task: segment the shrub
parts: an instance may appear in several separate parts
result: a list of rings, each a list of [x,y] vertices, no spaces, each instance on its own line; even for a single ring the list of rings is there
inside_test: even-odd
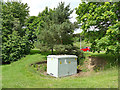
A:
[[[29,29],[27,33],[26,30],[26,29],[22,27],[25,26],[25,21],[29,13],[27,12],[29,12],[27,4],[24,4],[20,2],[13,2],[7,1],[9,2],[3,3],[1,13],[3,21],[2,22],[2,61],[3,65],[5,63],[9,63],[15,61],[16,61],[30,52],[30,49],[33,48],[33,44],[32,37],[29,36],[34,33],[29,32]]]
[[[77,47],[70,45],[56,45],[54,49],[55,49],[56,53],[53,54],[66,55],[64,54],[69,55],[76,55],[78,57],[77,59],[77,63],[79,66],[79,61],[83,58],[85,58],[84,54],[82,54],[84,53],[80,51]]]
[[[41,52],[45,52],[50,51],[50,48],[48,46],[37,41],[36,43],[35,41],[35,47],[41,50],[39,51]]]

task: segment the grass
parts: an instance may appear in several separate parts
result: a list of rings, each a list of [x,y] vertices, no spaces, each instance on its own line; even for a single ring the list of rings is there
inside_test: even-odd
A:
[[[38,53],[38,52],[34,50],[31,55],[28,55],[20,60],[8,65],[2,65],[2,87],[5,88],[117,88],[118,86],[118,69],[116,68],[109,69],[104,71],[101,71],[97,73],[93,73],[89,76],[77,77],[70,77],[54,78],[49,76],[45,76],[35,72],[30,66],[31,63],[33,63],[46,60],[46,55],[48,54],[44,55],[40,54],[35,54]]]
[[[81,48],[88,46],[89,48],[91,45],[91,44],[84,41],[81,41]],[[74,45],[78,47],[79,49],[80,47],[80,42],[74,42]]]
[[[2,69],[0,64],[0,90],[2,89]]]

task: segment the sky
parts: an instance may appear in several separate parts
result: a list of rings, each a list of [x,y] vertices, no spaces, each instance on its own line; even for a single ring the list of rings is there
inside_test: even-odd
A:
[[[66,6],[67,5],[70,3],[70,7],[71,9],[75,9],[77,7],[78,7],[81,2],[81,0],[21,0],[21,2],[26,3],[27,3],[30,8],[29,11],[30,9],[30,16],[37,16],[39,12],[42,12],[45,8],[47,5],[49,9],[50,8],[53,9],[53,8],[58,6],[58,3],[62,1],[63,3],[64,1]],[[77,20],[75,18],[78,16],[75,14],[75,10],[74,11],[74,12],[69,16],[73,18],[69,20],[72,22],[75,22]],[[80,29],[76,29],[74,33],[79,33],[82,31]]]
[[[70,7],[71,9],[75,9],[77,7],[78,7],[81,2],[81,0],[19,0],[23,3],[27,3],[30,8],[29,7],[30,13],[29,11],[30,16],[37,16],[39,12],[41,12],[45,9],[46,5],[48,8],[54,9],[53,8],[58,6],[59,2],[62,2],[60,1],[65,2],[65,6],[69,4],[70,2]],[[77,20],[75,18],[78,16],[75,14],[75,10],[74,11],[74,12],[69,16],[73,18],[69,20],[72,22],[75,22]],[[82,31],[80,29],[76,29],[74,33],[79,33]],[[3,1],[8,1],[6,0],[5,0]]]

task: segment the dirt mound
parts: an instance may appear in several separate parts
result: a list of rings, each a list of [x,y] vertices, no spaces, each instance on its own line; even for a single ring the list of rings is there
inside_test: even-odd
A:
[[[90,72],[101,70],[105,68],[103,67],[107,64],[106,63],[105,59],[98,57],[87,57],[85,61],[84,62],[83,66],[79,66],[81,67],[79,68],[78,69],[79,72],[76,74],[71,76],[79,77],[80,75],[80,77],[83,76],[88,76],[92,73]],[[86,69],[86,71],[82,71],[85,69]]]
[[[106,63],[105,59],[98,57],[88,57],[89,62],[88,69],[91,71],[98,69],[99,70],[100,69],[104,69],[104,67],[106,64]]]

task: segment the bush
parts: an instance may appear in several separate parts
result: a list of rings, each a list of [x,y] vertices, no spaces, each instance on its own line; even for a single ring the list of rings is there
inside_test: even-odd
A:
[[[76,55],[78,57],[77,62],[78,66],[79,65],[79,61],[83,58],[85,58],[84,54],[82,54],[84,53],[80,51],[79,48],[76,47],[71,45],[56,45],[54,49],[55,49],[56,53],[53,53],[57,55],[57,54],[62,55]]]
[[[41,52],[45,52],[50,51],[50,48],[48,46],[37,41],[36,43],[35,41],[35,47],[41,50],[39,51]]]
[[[65,54],[65,47],[67,46],[63,45],[55,45],[54,48],[54,50],[57,52],[53,54]]]
[[[27,40],[27,36],[26,38],[25,36],[21,38],[18,34],[17,31],[14,31],[12,34],[8,35],[8,38],[6,42],[2,43],[2,63],[4,64],[5,63],[9,63],[15,61],[16,61],[22,57],[30,52],[30,48],[34,47],[33,46],[32,43],[31,43]]]
[[[12,1],[9,1],[5,3],[2,3],[2,8],[1,12],[2,20],[2,61],[3,65],[5,63],[9,63],[15,61],[16,61],[30,52],[30,49],[33,48],[33,40],[35,38],[31,36],[35,36],[33,35],[35,34],[28,29],[28,31],[25,26],[25,22],[29,14],[29,10],[28,10],[29,8],[27,4],[24,4],[20,2],[14,1],[16,2]]]

